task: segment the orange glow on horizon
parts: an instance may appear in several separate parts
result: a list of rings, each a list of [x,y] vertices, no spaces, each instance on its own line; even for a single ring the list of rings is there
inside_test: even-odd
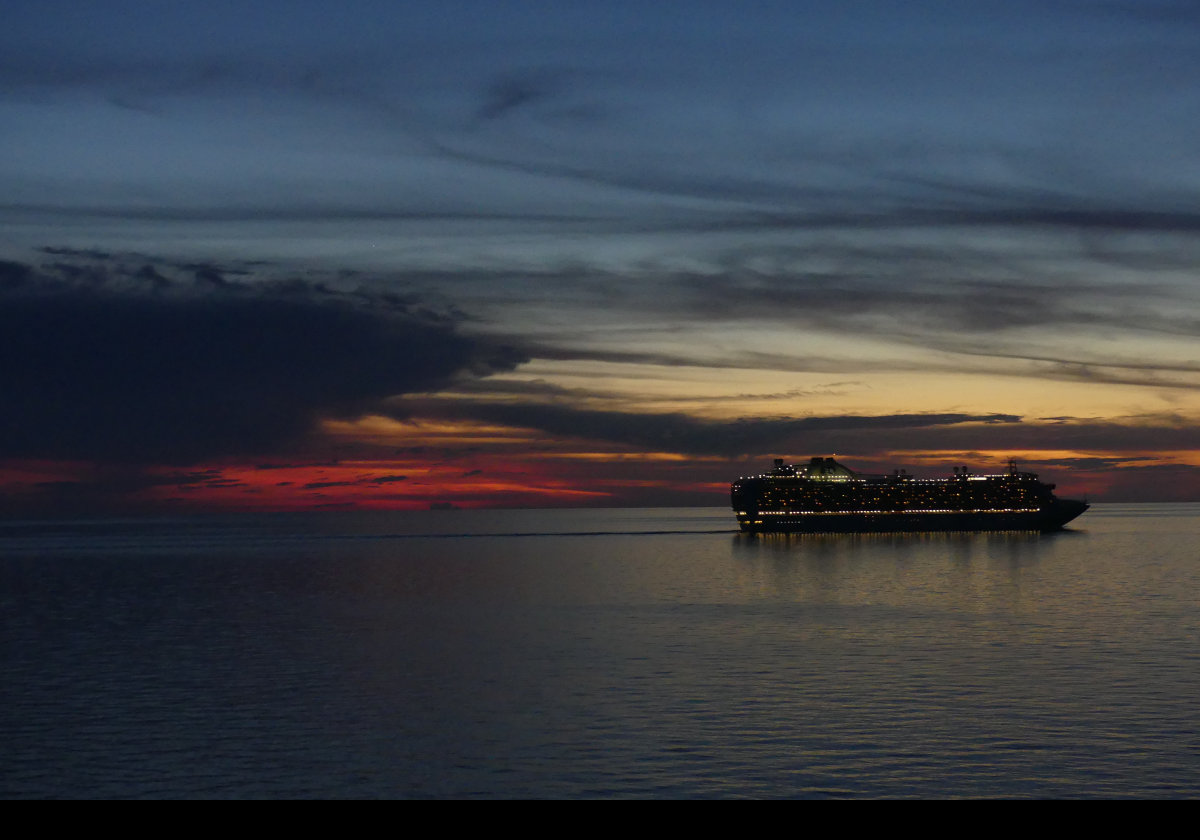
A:
[[[325,421],[326,440],[315,441],[322,457],[275,456],[278,462],[225,461],[181,467],[25,460],[0,463],[0,502],[8,512],[34,511],[56,516],[76,510],[223,511],[305,510],[326,508],[419,510],[439,506],[474,508],[676,505],[725,505],[731,480],[764,468],[773,456],[699,456],[541,435],[522,429],[467,421],[403,422],[378,415],[351,421]],[[865,455],[838,454],[851,468],[864,472],[884,472],[903,467],[931,476],[950,474],[950,467],[965,464],[980,473],[1003,472],[1012,457],[1020,469],[1037,472],[1067,497],[1085,495],[1094,500],[1183,500],[1200,498],[1200,450],[1108,451],[1082,449],[897,449]],[[835,454],[812,452],[791,457]]]

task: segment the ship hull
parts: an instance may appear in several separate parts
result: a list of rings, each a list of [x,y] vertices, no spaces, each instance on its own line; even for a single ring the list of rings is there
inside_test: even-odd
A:
[[[1090,505],[1080,501],[1060,499],[1052,505],[1033,511],[858,512],[782,512],[767,514],[748,513],[737,517],[742,531],[753,533],[843,533],[1024,531],[1045,532],[1056,531],[1085,511]]]

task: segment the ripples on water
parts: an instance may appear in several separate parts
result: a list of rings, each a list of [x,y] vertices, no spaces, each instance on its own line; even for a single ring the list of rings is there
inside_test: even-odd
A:
[[[0,612],[4,621],[0,794],[11,797],[1087,797],[1200,795],[1198,621],[1200,505],[1096,506],[1065,533],[748,537],[734,533],[727,510],[440,512],[0,524]]]

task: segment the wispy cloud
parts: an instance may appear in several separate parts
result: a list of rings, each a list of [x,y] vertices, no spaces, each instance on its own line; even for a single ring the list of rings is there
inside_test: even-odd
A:
[[[410,412],[426,416],[474,420],[535,429],[557,437],[603,441],[666,452],[731,456],[774,451],[802,450],[805,437],[867,433],[890,435],[897,430],[952,426],[960,424],[1010,424],[1020,422],[1020,417],[1003,414],[898,414],[878,416],[841,416],[764,418],[748,417],[730,421],[709,420],[680,413],[646,413],[586,408],[561,404],[426,399],[406,402],[404,417]]]

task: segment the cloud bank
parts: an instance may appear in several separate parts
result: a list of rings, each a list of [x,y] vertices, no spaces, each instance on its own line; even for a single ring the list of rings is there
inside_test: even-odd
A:
[[[0,267],[0,457],[185,463],[207,458],[272,452],[306,435],[320,417],[356,415],[387,396],[435,391],[457,379],[511,369],[523,360],[512,349],[459,332],[459,316],[426,310],[410,299],[356,290],[342,291],[302,281],[255,283],[242,281],[212,265],[126,267],[110,259],[83,265],[63,262],[40,268],[9,261]]]

